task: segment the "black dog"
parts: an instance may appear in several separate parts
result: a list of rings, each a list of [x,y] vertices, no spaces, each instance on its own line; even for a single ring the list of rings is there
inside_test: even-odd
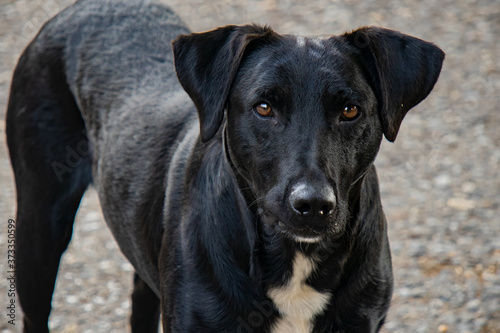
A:
[[[24,316],[24,332],[46,332],[59,259],[70,241],[74,217],[85,189],[92,183],[98,192],[104,215],[120,247],[136,270],[131,320],[133,332],[156,332],[161,311],[164,332],[377,332],[388,311],[392,289],[391,259],[374,162],[383,136],[393,142],[405,113],[428,95],[439,76],[444,54],[437,46],[394,31],[372,27],[329,38],[309,38],[278,34],[269,28],[252,25],[226,27],[193,35],[170,9],[150,2],[81,0],[48,22],[23,54],[14,73],[7,115],[8,142],[17,188],[17,285]]]

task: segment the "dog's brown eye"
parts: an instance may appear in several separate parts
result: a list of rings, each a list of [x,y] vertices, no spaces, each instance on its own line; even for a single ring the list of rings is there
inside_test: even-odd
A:
[[[343,111],[343,115],[344,119],[348,120],[352,120],[356,118],[358,116],[359,112],[359,110],[357,106],[355,105],[349,105],[345,107]]]
[[[271,106],[267,103],[260,103],[255,106],[255,108],[256,112],[260,115],[264,117],[268,117],[272,115],[272,110]]]

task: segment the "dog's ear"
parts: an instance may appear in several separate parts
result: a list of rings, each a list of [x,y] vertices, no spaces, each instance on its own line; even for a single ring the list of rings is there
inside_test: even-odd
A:
[[[402,121],[408,111],[423,100],[430,92],[434,86],[439,76],[444,58],[444,52],[433,44],[414,37],[391,30],[375,27],[366,27],[344,35],[359,56],[365,73],[369,78],[377,96],[381,121],[385,137],[391,142],[395,140]]]
[[[179,81],[194,103],[198,111],[200,121],[201,139],[205,142],[211,139],[219,129],[223,119],[224,111],[231,86],[239,67],[242,58],[249,44],[257,40],[270,40],[278,36],[271,28],[254,25],[246,25],[244,26],[227,26],[206,32],[180,36],[172,42],[176,70]]]

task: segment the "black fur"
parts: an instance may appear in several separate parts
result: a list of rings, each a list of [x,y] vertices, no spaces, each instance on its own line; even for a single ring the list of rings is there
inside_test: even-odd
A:
[[[320,40],[278,34],[270,28],[253,25],[225,27],[193,35],[169,8],[147,1],[118,1],[82,0],[48,22],[21,56],[13,78],[7,116],[7,137],[17,188],[17,285],[24,314],[24,332],[46,332],[53,288],[60,258],[71,237],[74,216],[86,187],[92,182],[98,192],[105,218],[121,249],[136,269],[131,320],[133,332],[155,332],[160,311],[164,332],[269,332],[282,316],[269,295],[269,290],[289,283],[295,255],[300,252],[315,262],[316,268],[306,285],[332,296],[325,309],[313,318],[313,332],[377,332],[384,322],[392,292],[392,271],[385,219],[381,204],[374,162],[384,133],[388,140],[394,141],[405,113],[428,95],[439,75],[444,55],[438,47],[413,37],[382,28],[366,27],[351,33]],[[266,118],[258,114],[255,107],[262,102],[272,107],[273,113]],[[355,105],[360,114],[351,120],[343,116],[343,109]]]

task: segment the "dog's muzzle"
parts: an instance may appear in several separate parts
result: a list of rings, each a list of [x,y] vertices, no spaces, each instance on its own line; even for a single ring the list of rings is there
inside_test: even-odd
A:
[[[277,232],[285,234],[290,238],[300,242],[316,243],[331,233],[335,213],[337,205],[337,200],[332,187],[327,183],[319,182],[313,183],[302,180],[288,187],[286,191],[282,192],[277,189],[271,190],[267,198],[266,207],[263,211],[268,223],[275,226]]]

